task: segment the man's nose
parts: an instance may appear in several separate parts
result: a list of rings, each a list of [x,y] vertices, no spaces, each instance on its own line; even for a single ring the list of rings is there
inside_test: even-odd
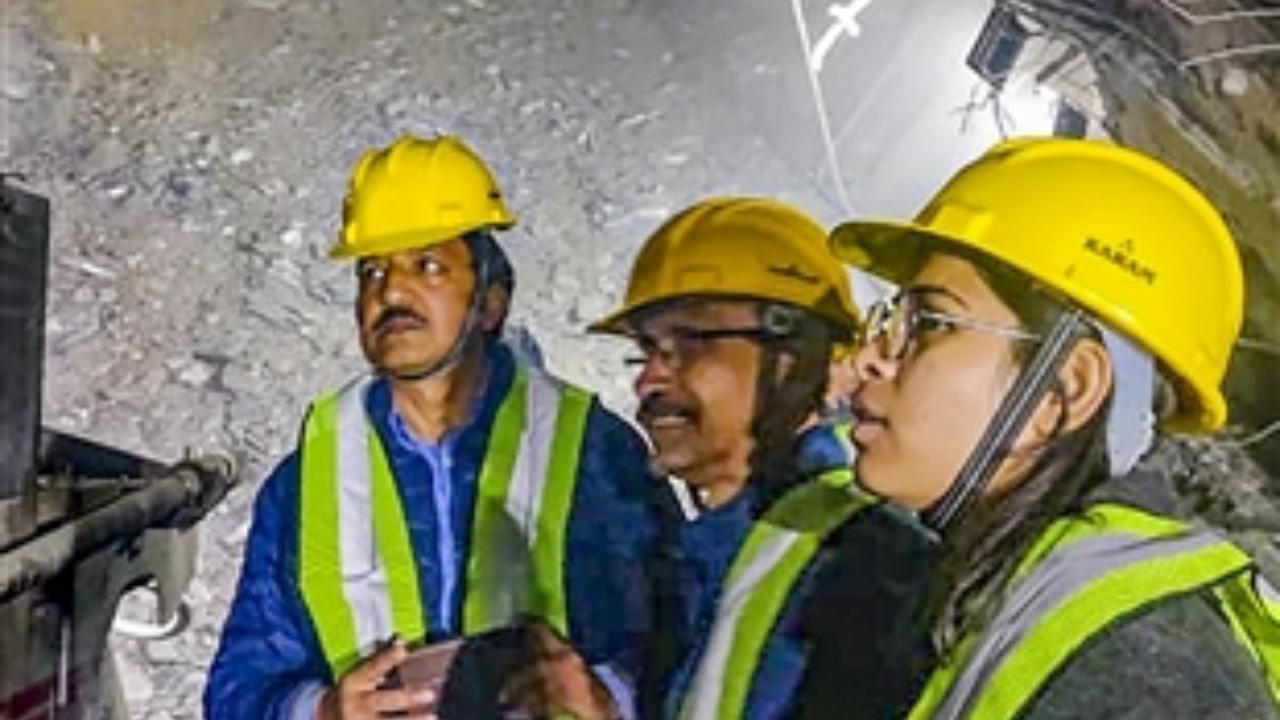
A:
[[[666,353],[655,351],[645,355],[644,361],[634,381],[633,388],[637,397],[642,399],[653,393],[665,390],[671,387],[674,376],[671,359]]]
[[[411,271],[392,262],[387,268],[380,284],[378,295],[383,304],[387,306],[403,305],[410,294],[410,289],[415,280]]]

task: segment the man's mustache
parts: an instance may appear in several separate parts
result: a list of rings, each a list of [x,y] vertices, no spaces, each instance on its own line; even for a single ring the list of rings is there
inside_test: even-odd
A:
[[[372,329],[375,334],[381,334],[389,324],[398,320],[403,320],[410,321],[418,325],[426,325],[426,320],[413,311],[404,307],[394,306],[387,308],[381,312],[373,324]]]
[[[696,414],[691,408],[672,399],[668,394],[659,392],[648,395],[641,399],[636,412],[636,419],[643,423],[655,417],[670,416],[682,416],[692,419]]]

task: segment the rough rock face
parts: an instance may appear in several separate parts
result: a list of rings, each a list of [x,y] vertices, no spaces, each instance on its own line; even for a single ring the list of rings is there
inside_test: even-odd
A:
[[[158,458],[178,458],[187,447],[236,453],[249,480],[205,522],[199,574],[187,594],[194,612],[189,632],[166,642],[116,641],[125,687],[137,718],[192,718],[236,578],[256,484],[291,447],[307,400],[362,367],[351,325],[352,273],[323,255],[335,231],[347,168],[360,151],[406,130],[459,132],[493,164],[522,223],[504,238],[519,277],[514,320],[537,336],[552,369],[600,391],[615,407],[628,405],[629,382],[618,341],[584,336],[582,326],[619,300],[630,259],[643,236],[671,212],[709,193],[755,193],[785,198],[831,221],[839,211],[823,180],[810,111],[783,90],[806,90],[786,3],[685,0],[379,2],[324,0],[9,0],[5,6],[0,69],[0,169],[24,171],[30,187],[51,197],[55,205],[47,348],[46,422]],[[1239,532],[1264,557],[1276,558],[1277,498],[1247,456],[1228,445],[1169,444],[1154,461],[1169,463],[1204,517]],[[1256,243],[1268,277],[1276,278],[1274,229]],[[1275,338],[1276,326],[1255,313],[1252,328]],[[1260,86],[1276,87],[1273,74],[1252,68]]]
[[[1186,514],[1223,533],[1246,548],[1259,562],[1269,577],[1280,579],[1280,489],[1274,479],[1263,472],[1245,451],[1228,443],[1181,439],[1166,439],[1160,443],[1152,454],[1143,460],[1144,465],[1167,472],[1175,480]]]

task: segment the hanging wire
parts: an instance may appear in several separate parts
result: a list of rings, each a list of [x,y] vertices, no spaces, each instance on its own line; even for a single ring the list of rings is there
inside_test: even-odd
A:
[[[1156,57],[1171,67],[1180,70],[1181,59],[1173,55],[1158,42],[1139,28],[1110,14],[1098,11],[1076,3],[1061,3],[1050,0],[996,0],[1000,3],[1017,9],[1049,25],[1054,25],[1043,20],[1043,13],[1049,13],[1111,27],[1134,40],[1147,49]]]
[[[1134,38],[1131,32],[1114,24],[1110,24],[1106,33],[1077,17],[1059,11],[1047,10],[1025,0],[996,0],[1021,12],[1025,17],[1038,23],[1046,34],[1078,47],[1083,53],[1083,57],[1096,68],[1099,60],[1105,58],[1127,72],[1134,80],[1153,93],[1157,92],[1150,79],[1124,52],[1111,52],[1111,46],[1123,38]],[[1105,125],[1105,116],[1096,119],[1100,125]]]
[[[1246,336],[1242,336],[1237,339],[1236,345],[1240,348],[1263,353],[1280,357],[1280,344],[1253,337]]]
[[[1167,8],[1185,22],[1195,25],[1201,25],[1249,19],[1280,17],[1280,8],[1237,10],[1212,13],[1193,13],[1181,4],[1172,0],[1156,0],[1162,5]]]
[[[1225,48],[1194,56],[1179,63],[1180,68],[1185,69],[1215,61],[1280,52],[1280,43],[1271,42],[1246,45],[1242,46]]]
[[[1110,15],[1086,7],[1069,5],[1047,0],[996,0],[1043,21],[1039,14],[1045,12],[1111,26],[1150,50],[1154,56],[1181,72],[1203,64],[1240,57],[1247,57],[1280,52],[1280,43],[1268,42],[1220,49],[1185,58],[1176,57],[1153,38],[1135,26]],[[1194,15],[1168,0],[1158,1],[1185,20],[1195,25],[1250,18],[1255,19],[1274,17],[1280,18],[1280,8],[1260,10],[1244,10],[1206,15]]]
[[[810,57],[813,47],[804,16],[800,0],[792,0],[792,6],[796,24],[802,46],[804,63],[809,80],[829,169],[843,210],[849,218],[856,215],[847,191],[840,168],[835,144],[831,131],[824,97],[819,79]]]
[[[1274,435],[1280,432],[1280,418],[1262,427],[1257,431],[1241,439],[1224,440],[1223,444],[1236,449],[1246,449],[1262,442]]]

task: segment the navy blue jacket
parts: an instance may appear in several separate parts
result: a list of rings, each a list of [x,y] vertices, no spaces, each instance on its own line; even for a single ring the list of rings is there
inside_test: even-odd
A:
[[[658,487],[648,473],[646,444],[626,422],[594,401],[587,422],[568,531],[566,577],[570,637],[589,663],[613,668],[635,678],[639,672],[639,646],[651,628],[646,567],[657,533],[649,502]],[[206,717],[219,720],[295,717],[314,705],[321,691],[333,681],[297,585],[299,462],[296,451],[281,462],[259,491],[238,588],[209,677],[204,700]],[[376,381],[367,396],[367,411],[387,451],[404,506],[434,640],[458,634],[462,603],[462,576],[466,563],[477,480],[496,409],[510,386],[515,362],[505,345],[490,344],[488,377],[468,423],[432,447],[414,439],[394,412],[387,382]]]

